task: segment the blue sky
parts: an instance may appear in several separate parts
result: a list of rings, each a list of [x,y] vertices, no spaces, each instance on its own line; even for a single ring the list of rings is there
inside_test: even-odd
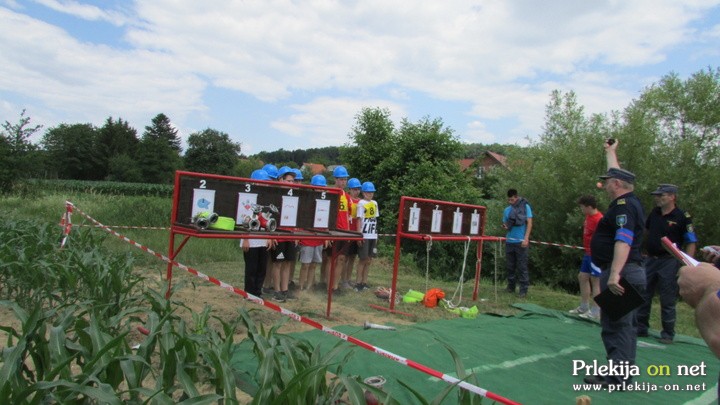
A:
[[[362,107],[388,107],[394,121],[440,117],[462,142],[525,144],[542,132],[545,108],[552,90],[574,91],[587,113],[603,113],[622,109],[646,87],[672,71],[684,78],[702,69],[720,67],[720,0],[554,1],[477,0],[417,1],[368,0],[352,1],[154,0],[150,1],[0,0],[0,121],[16,122],[23,108],[35,123],[50,128],[61,123],[90,123],[99,126],[110,116],[126,120],[141,133],[154,115],[165,112],[183,137],[209,127],[227,133],[247,154],[282,149],[290,150],[348,144],[348,136]]]

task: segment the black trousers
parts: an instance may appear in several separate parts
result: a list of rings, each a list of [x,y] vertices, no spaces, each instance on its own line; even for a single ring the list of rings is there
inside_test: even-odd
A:
[[[243,251],[243,255],[245,263],[245,272],[244,276],[245,286],[245,291],[260,298],[262,294],[262,289],[266,275],[268,258],[268,251],[266,247],[257,247],[255,248],[250,248],[246,251]]]

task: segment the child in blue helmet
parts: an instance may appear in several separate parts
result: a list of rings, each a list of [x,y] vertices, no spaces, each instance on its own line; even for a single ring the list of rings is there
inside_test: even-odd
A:
[[[301,291],[307,290],[313,287],[315,280],[315,270],[318,263],[322,263],[322,254],[323,248],[328,245],[328,241],[303,239],[299,243],[299,255],[301,264],[299,282],[299,286]],[[319,174],[312,177],[310,185],[320,187],[327,187],[326,179]]]
[[[269,250],[272,244],[272,240],[262,239],[241,239],[240,246],[243,251],[243,256],[245,265],[244,274],[245,291],[258,297],[262,297],[262,288],[265,281],[269,256]],[[250,178],[256,180],[272,180],[267,172],[261,169],[253,171]]]
[[[349,176],[347,169],[343,166],[337,166],[333,171],[334,187],[339,189],[340,193],[338,201],[338,211],[337,215],[336,228],[341,231],[345,231],[350,230],[350,196],[345,190]],[[334,251],[337,255],[332,279],[333,281],[332,286],[333,294],[341,295],[342,291],[339,287],[342,273],[346,261],[348,248],[351,242],[346,240],[337,240],[333,242],[335,246]],[[323,281],[329,283],[330,278],[329,269],[332,267],[330,261],[332,258],[325,256],[321,270]]]
[[[300,184],[302,184],[304,179],[301,169],[293,168],[292,170],[295,174],[295,183]]]
[[[373,198],[376,190],[374,184],[368,181],[362,184],[361,191],[363,197],[357,205],[357,217],[359,220],[357,230],[363,234],[363,239],[360,243],[358,251],[359,261],[356,278],[356,282],[355,291],[362,291],[368,288],[367,282],[369,269],[373,257],[377,256],[377,241],[378,237],[377,226],[377,219],[379,216],[379,210],[377,202]]]
[[[278,178],[278,169],[275,165],[271,164],[267,164],[263,166],[262,170],[265,170],[269,176],[272,180],[277,180]]]
[[[297,241],[290,239],[276,239],[275,245],[271,251],[272,270],[272,274],[275,291],[272,300],[279,302],[285,302],[291,299],[297,298],[289,292],[289,286],[292,269],[295,263],[297,251],[296,246]],[[278,170],[278,181],[286,183],[294,183],[295,174],[289,167],[285,166]]]
[[[350,178],[347,183],[347,187],[350,198],[350,229],[355,230],[358,228],[357,205],[360,201],[361,183],[358,178]],[[358,253],[358,242],[351,242],[348,248],[346,261],[341,276],[341,282],[340,287],[346,289],[350,289],[354,287],[351,282],[353,269]]]

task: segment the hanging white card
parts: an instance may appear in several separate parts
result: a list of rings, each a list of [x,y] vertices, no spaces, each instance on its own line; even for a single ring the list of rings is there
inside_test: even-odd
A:
[[[214,212],[214,208],[215,190],[194,188],[193,191],[193,203],[192,207],[191,216],[193,219],[199,212],[207,212],[211,213]]]
[[[289,227],[295,227],[297,224],[297,215],[298,211],[299,197],[289,196],[282,196],[282,206],[281,211],[280,226]]]
[[[314,228],[329,228],[330,208],[330,200],[316,199],[316,203],[314,221]]]
[[[441,232],[442,224],[442,211],[440,210],[433,210],[432,217],[431,228],[431,232],[433,232],[437,233]]]

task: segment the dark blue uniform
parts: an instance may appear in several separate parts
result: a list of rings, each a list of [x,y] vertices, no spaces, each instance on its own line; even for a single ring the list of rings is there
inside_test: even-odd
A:
[[[591,242],[592,261],[603,270],[600,280],[602,291],[606,290],[616,241],[627,243],[631,248],[629,255],[620,275],[636,288],[640,292],[644,291],[646,282],[644,270],[642,265],[641,244],[644,227],[644,213],[641,203],[634,193],[630,192],[615,199],[610,205],[606,213],[599,223]],[[611,321],[604,311],[601,311],[602,338],[608,359],[616,363],[620,361],[628,361],[630,365],[635,364],[637,335],[635,318],[637,310],[633,310],[618,320]],[[622,384],[622,377],[614,376],[609,376],[604,379],[611,384]],[[625,381],[630,381],[629,375]]]
[[[691,216],[676,207],[668,215],[663,215],[660,207],[655,207],[651,212],[646,221],[647,236],[645,245],[648,257],[645,263],[647,287],[644,294],[645,302],[639,309],[637,315],[639,336],[647,336],[652,299],[657,288],[660,297],[662,329],[661,334],[662,339],[673,340],[675,332],[674,328],[676,320],[676,301],[678,293],[677,273],[681,264],[662,247],[661,238],[666,236],[679,247],[689,243],[697,243],[697,238],[694,231]]]

